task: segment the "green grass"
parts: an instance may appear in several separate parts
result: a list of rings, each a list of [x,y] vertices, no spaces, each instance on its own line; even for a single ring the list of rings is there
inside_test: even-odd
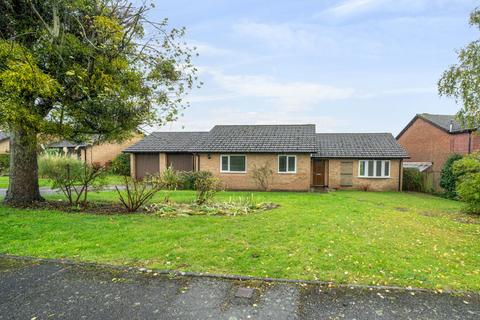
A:
[[[257,200],[273,201],[281,205],[278,209],[250,216],[232,217],[197,217],[161,218],[139,214],[106,216],[14,209],[0,206],[0,253],[53,258],[66,258],[82,261],[144,266],[154,268],[286,278],[329,280],[344,283],[375,284],[480,291],[480,218],[460,214],[461,203],[421,194],[351,192],[334,192],[329,194],[311,193],[255,193]],[[194,197],[193,191],[171,192],[171,198],[176,201],[191,201]],[[115,200],[113,192],[92,193],[92,200]],[[222,192],[216,199],[220,200],[251,193]],[[165,195],[159,194],[158,201]]]
[[[123,184],[123,177],[115,175],[108,175],[106,178],[106,183],[109,185],[118,185]],[[9,177],[7,176],[0,176],[0,188],[8,188],[9,182]],[[42,187],[50,187],[52,182],[48,179],[40,178],[39,181],[39,186]]]

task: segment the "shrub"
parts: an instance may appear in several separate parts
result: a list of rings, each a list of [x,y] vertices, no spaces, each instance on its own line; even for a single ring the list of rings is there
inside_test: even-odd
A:
[[[148,201],[152,199],[155,194],[161,189],[161,185],[159,177],[152,177],[146,178],[142,180],[138,180],[134,179],[129,176],[124,176],[124,190],[122,191],[116,186],[116,190],[119,196],[119,199],[124,206],[128,212],[135,212],[141,207],[145,205]]]
[[[10,159],[10,155],[8,154],[0,154],[0,175],[6,175],[9,173]]]
[[[409,168],[408,169],[404,169],[403,174],[403,191],[408,191],[423,192],[424,190],[422,173],[415,169]]]
[[[130,155],[128,154],[122,153],[117,156],[111,161],[110,166],[110,172],[117,175],[127,176],[130,175]]]
[[[445,163],[441,171],[440,185],[444,190],[444,196],[451,199],[455,199],[457,196],[456,189],[456,185],[457,177],[454,173],[452,168],[454,163],[463,157],[457,154],[453,154],[455,155],[450,156]]]
[[[466,203],[466,211],[473,213],[480,214],[480,152],[466,156],[462,159],[455,162],[453,166],[453,172],[458,178],[456,190],[460,200]]]
[[[267,162],[262,165],[257,167],[255,164],[251,175],[257,186],[263,190],[266,191],[270,190],[270,186],[274,172],[274,171],[271,167],[270,162]]]
[[[86,203],[87,201],[89,189],[93,187],[101,187],[105,182],[102,176],[105,172],[104,168],[97,166],[89,166],[78,159],[73,157],[49,153],[41,156],[38,161],[39,175],[52,181],[51,188],[59,188],[63,193],[71,205],[76,205],[81,202]]]
[[[162,172],[159,177],[162,187],[168,190],[176,190],[179,186],[181,182],[181,180],[179,174],[171,167],[169,167]]]
[[[179,181],[179,187],[180,189],[189,190],[194,190],[195,182],[197,178],[198,174],[197,173],[199,172],[187,171],[183,171],[178,173]]]
[[[212,173],[207,171],[199,171],[197,173],[194,185],[194,189],[197,191],[196,198],[196,204],[200,205],[204,204],[212,200],[215,195],[220,189],[221,185],[220,186],[220,181],[218,178],[214,177]]]

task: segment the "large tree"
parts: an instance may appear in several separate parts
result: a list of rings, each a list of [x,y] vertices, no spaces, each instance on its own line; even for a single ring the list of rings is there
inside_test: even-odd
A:
[[[462,106],[456,117],[462,120],[464,126],[470,128],[476,127],[480,122],[480,40],[475,40],[462,49],[458,51],[458,63],[449,67],[443,74],[438,83],[439,95],[452,97]],[[476,8],[470,15],[470,25],[480,30],[480,9]]]
[[[128,0],[0,0],[0,127],[11,132],[11,154],[10,185],[4,202],[15,205],[22,205],[41,199],[38,186],[37,161],[38,137],[59,137],[79,141],[97,133],[103,140],[120,140],[142,125],[160,125],[177,117],[179,110],[185,106],[183,99],[186,91],[196,84],[196,70],[191,61],[192,52],[181,39],[185,29],[168,29],[166,20],[155,22],[149,20],[148,12],[152,6],[144,3],[136,6]]]

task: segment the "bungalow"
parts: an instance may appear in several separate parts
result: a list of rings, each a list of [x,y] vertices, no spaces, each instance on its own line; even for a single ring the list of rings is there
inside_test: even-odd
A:
[[[259,188],[250,174],[254,168],[266,165],[272,169],[271,190],[306,191],[317,187],[335,189],[365,189],[378,191],[401,190],[402,176],[402,161],[409,156],[390,133],[316,133],[315,125],[306,125],[218,125],[207,132],[155,132],[123,151],[131,154],[131,170],[132,177],[139,179],[151,174],[155,174],[169,167],[182,171],[192,171],[205,170],[211,172],[223,181],[227,189],[238,190],[254,190]]]
[[[7,154],[9,153],[10,145],[9,140],[10,142],[10,137],[7,133],[0,131],[0,154]]]

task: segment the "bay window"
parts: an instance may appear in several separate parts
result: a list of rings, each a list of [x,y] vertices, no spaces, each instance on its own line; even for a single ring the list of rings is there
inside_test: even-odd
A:
[[[364,178],[390,178],[390,160],[359,160],[359,172],[358,176]]]

